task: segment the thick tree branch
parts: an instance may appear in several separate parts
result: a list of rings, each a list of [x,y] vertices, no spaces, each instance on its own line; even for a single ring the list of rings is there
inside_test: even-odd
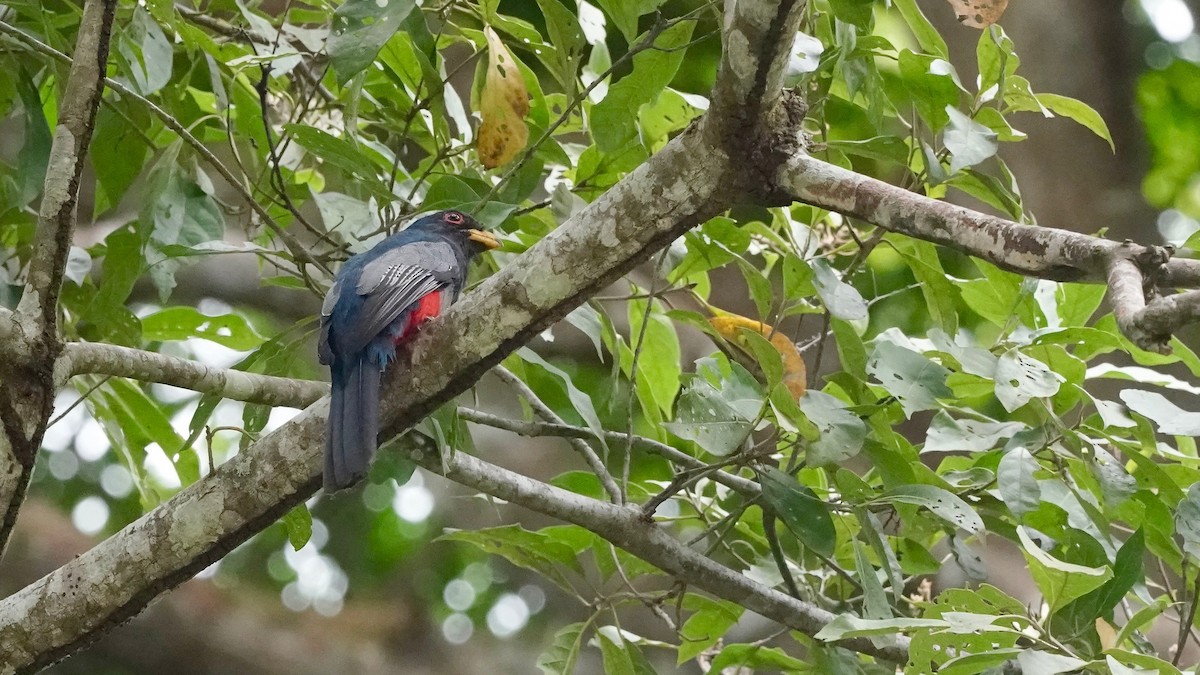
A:
[[[1121,330],[1131,341],[1146,349],[1163,351],[1173,330],[1200,318],[1193,310],[1200,302],[1191,294],[1162,298],[1147,309],[1142,278],[1152,279],[1151,288],[1200,287],[1200,261],[1166,257],[1159,248],[1112,241],[1055,228],[1024,225],[930,198],[818,160],[800,151],[779,166],[776,177],[779,196],[860,219],[892,232],[939,244],[985,260],[1017,274],[1063,282],[1109,283]]]
[[[759,141],[758,130],[775,127],[782,120],[778,114],[784,71],[807,0],[743,0],[725,3],[722,54],[717,77],[711,95],[710,115],[705,119],[705,133],[715,146],[748,146],[747,141]]]
[[[703,144],[696,132],[681,135],[575,217],[523,254],[520,264],[509,264],[422,331],[414,346],[414,366],[387,382],[381,419],[388,433],[400,432],[473,384],[486,370],[584,300],[692,226],[712,216],[730,202],[725,175],[731,170],[726,157]],[[0,668],[26,672],[53,662],[82,647],[106,629],[137,613],[157,595],[174,587],[273,521],[317,489],[327,403],[324,399],[217,470],[78,559],[0,604]]]
[[[58,122],[54,132],[29,270],[18,313],[29,317],[38,324],[40,331],[52,336],[56,335],[57,301],[75,227],[79,183],[103,90],[116,0],[94,0],[85,4],[73,60],[58,110]]]
[[[26,283],[16,313],[1,320],[5,341],[9,342],[4,351],[19,358],[3,360],[0,365],[0,457],[0,556],[4,551],[31,476],[39,446],[53,407],[54,391],[52,372],[60,345],[57,327],[58,298],[75,227],[79,184],[103,89],[116,0],[88,0],[85,4],[77,39],[76,52],[58,108],[58,118],[52,141]]]
[[[122,346],[99,343],[74,342],[64,345],[63,352],[56,366],[56,381],[62,383],[71,376],[83,374],[103,374],[171,385],[199,392],[219,394],[224,398],[273,406],[306,407],[329,392],[327,383],[271,376],[213,367],[194,361]]]

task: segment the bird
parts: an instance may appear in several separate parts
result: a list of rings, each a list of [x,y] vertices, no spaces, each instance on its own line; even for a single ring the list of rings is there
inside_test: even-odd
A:
[[[366,475],[377,447],[380,386],[382,373],[396,357],[398,347],[412,340],[422,324],[443,312],[461,294],[470,260],[483,251],[500,247],[500,241],[469,215],[457,210],[444,210],[414,217],[408,226],[367,251],[349,258],[342,266],[324,300],[321,311],[318,348],[319,362],[330,367],[332,381],[322,481],[327,493],[351,486]]]

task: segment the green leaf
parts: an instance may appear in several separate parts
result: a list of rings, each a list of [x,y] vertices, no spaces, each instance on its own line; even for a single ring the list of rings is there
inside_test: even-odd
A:
[[[1040,675],[1053,675],[1077,671],[1089,663],[1078,658],[1032,649],[1023,650],[1017,658],[1018,664],[1023,673],[1036,673]]]
[[[131,119],[147,128],[151,128],[151,123],[145,111],[129,105],[124,101],[113,101],[97,110],[95,131],[89,148],[88,159],[96,176],[97,184],[97,194],[94,214],[99,215],[117,206],[142,170],[150,149],[137,135],[126,119]],[[115,110],[121,110],[123,114],[118,114]]]
[[[1016,519],[1020,521],[1024,515],[1037,509],[1041,501],[1041,489],[1034,475],[1039,466],[1036,460],[1027,448],[1022,445],[1018,445],[1005,452],[1000,461],[997,472],[997,481],[1001,497]]]
[[[575,671],[575,665],[582,647],[584,633],[587,623],[572,623],[558,630],[555,634],[552,644],[538,658],[536,664],[544,675],[573,675]]]
[[[666,0],[597,0],[597,4],[612,18],[613,22],[621,32],[629,44],[634,44],[638,34],[638,21],[639,17],[657,9]]]
[[[140,321],[124,306],[137,280],[143,275],[143,257],[141,239],[128,229],[120,229],[110,234],[105,240],[105,251],[102,276],[96,296],[83,313],[80,321],[93,324],[96,330],[85,335],[90,339],[111,341],[118,344],[133,345],[139,340],[141,333]]]
[[[677,402],[674,422],[663,424],[664,428],[679,437],[696,443],[707,452],[716,456],[726,456],[738,448],[745,440],[753,428],[753,423],[734,408],[714,386],[702,378],[692,377],[688,382]]]
[[[135,8],[132,19],[116,45],[117,57],[122,66],[121,70],[129,76],[117,78],[142,96],[149,96],[166,86],[171,80],[173,56],[172,45],[160,27],[141,5]]]
[[[893,0],[893,4],[898,8],[921,48],[927,53],[948,61],[949,57],[947,45],[939,32],[925,16],[920,9],[916,0]]]
[[[995,394],[1007,411],[1013,412],[1035,398],[1042,398],[1052,396],[1058,392],[1061,385],[1060,377],[1042,362],[1022,353],[1016,349],[1011,349],[1003,354],[998,361],[994,377],[995,381]]]
[[[741,617],[744,611],[743,607],[731,602],[711,599],[701,596],[690,594],[687,600],[692,606],[699,605],[680,629],[680,642],[677,660],[677,666],[698,656],[718,642]]]
[[[909,50],[902,50],[899,59],[900,74],[905,87],[913,98],[913,102],[919,114],[935,132],[940,131],[949,121],[947,108],[957,108],[961,90],[953,70],[948,61],[930,56],[917,54]]]
[[[653,397],[653,402],[664,415],[670,415],[671,408],[680,388],[681,368],[681,352],[677,334],[669,319],[664,316],[656,304],[647,317],[647,300],[633,300],[628,305],[628,315],[632,345],[638,349],[638,378],[644,378]],[[642,328],[644,318],[650,319]],[[635,341],[642,335],[640,343]]]
[[[671,81],[684,57],[685,50],[679,49],[689,41],[694,27],[694,22],[682,21],[664,31],[655,42],[655,48],[641,52],[633,57],[633,70],[610,87],[604,99],[592,109],[591,130],[597,146],[603,153],[611,153],[621,148],[637,135],[636,121],[639,109],[644,105],[652,102]]]
[[[365,186],[378,196],[389,198],[391,193],[378,178],[378,167],[374,161],[360,150],[358,146],[343,138],[337,137],[314,127],[297,124],[289,124],[283,127],[295,142],[323,161],[342,170],[349,176],[365,181]],[[388,0],[394,4],[405,0]],[[365,0],[373,4],[375,0]]]
[[[975,166],[992,157],[998,150],[997,136],[996,132],[964,115],[953,106],[947,105],[945,111],[949,120],[949,124],[944,133],[944,145],[951,154],[950,173],[956,173],[968,167]]]
[[[867,558],[865,546],[859,540],[853,542],[855,553],[856,570],[863,593],[863,612],[868,618],[879,619],[892,618],[893,614],[886,595],[874,567]]]
[[[600,646],[604,664],[604,671],[606,675],[654,675],[654,671],[636,644],[628,640],[616,626],[601,626],[595,633]]]
[[[832,642],[850,638],[890,635],[918,630],[930,630],[945,629],[949,627],[949,623],[943,620],[907,618],[895,618],[883,620],[864,619],[848,614],[841,614],[836,617],[813,637],[821,641]]]
[[[725,647],[712,661],[708,673],[721,673],[727,670],[734,672],[761,672],[765,670],[776,670],[806,672],[811,672],[808,665],[804,662],[788,655],[779,648],[748,644],[733,644]]]
[[[571,593],[572,586],[563,572],[563,567],[582,574],[582,569],[575,553],[570,547],[552,540],[542,533],[525,530],[516,524],[473,531],[451,531],[438,537],[438,541],[454,541],[468,543],[488,553],[501,556],[513,564],[533,571]]]
[[[1184,552],[1191,556],[1195,560],[1200,560],[1200,483],[1194,483],[1188,489],[1185,499],[1178,504],[1175,516],[1175,523],[1178,536],[1182,538]]]
[[[184,340],[195,337],[203,338],[235,350],[246,351],[256,348],[266,341],[242,315],[230,314],[213,316],[205,315],[193,307],[180,306],[167,308],[142,318],[143,337],[148,340],[157,341],[173,341]]]
[[[1021,422],[989,422],[967,419],[955,419],[943,410],[939,410],[932,419],[922,452],[981,452],[994,448],[999,441],[1009,437],[1026,427]]]
[[[306,545],[311,538],[313,523],[311,514],[306,505],[302,503],[287,513],[281,520],[286,530],[289,542],[294,550],[298,551]]]
[[[1115,146],[1107,125],[1098,112],[1083,102],[1072,98],[1055,94],[1037,94],[1036,97],[1039,103],[1052,111],[1056,114],[1073,120],[1092,131],[1092,132],[1109,143],[1111,149],[1115,152]]]
[[[39,92],[29,73],[22,66],[17,83],[17,90],[22,103],[24,123],[24,136],[23,143],[17,157],[17,170],[16,179],[18,184],[19,200],[17,204],[4,204],[2,208],[28,205],[42,190],[49,161],[52,142],[51,132],[46,118]]]
[[[943,268],[936,247],[931,243],[905,237],[888,239],[894,248],[904,255],[927,303],[930,315],[947,335],[955,335],[958,328],[957,306],[959,297],[958,288]]]
[[[337,74],[338,83],[343,85],[373,62],[383,46],[397,31],[404,20],[416,5],[415,0],[346,0],[334,13],[330,35],[326,48],[332,66]]]
[[[816,259],[811,262],[814,274],[813,281],[818,294],[833,318],[849,321],[859,320],[868,318],[868,306],[857,289],[843,281],[838,273],[823,259]]]
[[[1161,394],[1138,389],[1125,389],[1118,395],[1130,410],[1154,422],[1162,434],[1181,436],[1200,436],[1200,413],[1184,410],[1173,403]]]
[[[837,544],[837,533],[827,505],[816,496],[814,492],[791,476],[773,467],[767,467],[759,474],[763,492],[763,497],[798,539],[808,547],[826,557],[832,556]]]
[[[976,49],[977,62],[980,75],[979,87],[981,92],[985,92],[992,87],[999,85],[1002,80],[1014,75],[1021,62],[1014,50],[1014,44],[999,25],[994,25],[982,31]]]
[[[808,390],[800,402],[801,409],[811,422],[817,427],[820,434],[819,438],[809,445],[806,457],[809,465],[817,467],[834,466],[858,454],[861,450],[866,437],[866,425],[860,418],[849,410],[847,404],[836,397],[821,392]]]
[[[1112,570],[1107,566],[1095,568],[1064,562],[1043,551],[1028,535],[1023,525],[1016,530],[1032,575],[1053,613],[1071,601],[1099,587],[1112,577]]]
[[[830,8],[837,19],[852,24],[861,29],[865,30],[869,29],[873,16],[874,0],[829,0]]]
[[[369,203],[351,196],[332,191],[314,192],[312,196],[321,215],[326,231],[336,232],[346,239],[351,240],[357,239],[379,229],[381,225],[377,212]]]
[[[523,347],[515,353],[523,361],[538,367],[557,378],[563,383],[572,406],[577,414],[582,418],[601,444],[606,447],[604,428],[598,416],[591,397],[577,387],[569,374],[545,360],[530,348]]]
[[[954,526],[965,530],[973,534],[981,532],[984,528],[983,520],[966,502],[956,495],[936,486],[920,484],[914,484],[897,487],[887,491],[875,501],[883,503],[903,503],[917,505],[928,509],[940,518]]]
[[[938,408],[937,398],[949,398],[954,393],[945,385],[949,371],[920,354],[885,340],[878,340],[867,365],[867,372],[878,380],[887,391],[898,398],[906,415],[910,417],[915,412]]]
[[[551,71],[568,95],[573,94],[576,86],[578,72],[583,50],[586,45],[583,32],[576,13],[570,10],[559,0],[538,0],[538,6],[545,18],[547,33],[554,48]]]

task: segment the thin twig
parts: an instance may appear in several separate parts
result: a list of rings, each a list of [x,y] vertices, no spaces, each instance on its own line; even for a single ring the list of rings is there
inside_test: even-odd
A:
[[[529,386],[508,369],[498,365],[492,371],[526,400],[536,415],[553,424],[562,425],[565,421],[545,404]],[[589,444],[581,438],[571,438],[570,443],[590,467],[615,503],[624,504],[624,495],[616,484],[607,468]],[[491,426],[498,426],[499,420],[494,416],[474,410],[460,409],[460,416],[470,421]]]

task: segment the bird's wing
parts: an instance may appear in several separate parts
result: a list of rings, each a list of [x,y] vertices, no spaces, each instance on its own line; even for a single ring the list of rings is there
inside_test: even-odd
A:
[[[331,317],[335,306],[340,296],[340,283],[335,282],[330,288],[324,299],[321,310],[318,346],[318,359],[321,364],[330,365],[333,361],[333,355],[330,340]]]
[[[363,305],[354,315],[348,325],[339,326],[337,340],[339,349],[349,352],[359,351],[425,295],[443,288],[453,280],[458,263],[455,255],[449,244],[441,242],[415,242],[387,252],[365,265],[354,291],[364,299]]]

